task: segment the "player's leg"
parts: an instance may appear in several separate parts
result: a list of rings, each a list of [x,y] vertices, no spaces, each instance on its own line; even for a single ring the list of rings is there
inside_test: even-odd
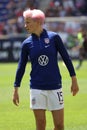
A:
[[[52,111],[53,118],[54,124],[54,130],[64,130],[64,108],[60,110],[56,110]]]
[[[52,113],[54,125],[54,130],[64,130],[64,106],[63,95],[62,88],[59,89],[55,90],[53,90],[48,92],[48,108]]]
[[[30,108],[33,110],[35,118],[36,124],[36,130],[45,130],[46,124],[46,118],[45,114],[46,106],[46,95],[45,97],[44,92],[41,91],[43,90],[31,89],[30,92]]]
[[[45,110],[42,110],[38,109],[40,110],[33,110],[35,118],[36,124],[36,130],[45,130],[46,126],[46,119]]]

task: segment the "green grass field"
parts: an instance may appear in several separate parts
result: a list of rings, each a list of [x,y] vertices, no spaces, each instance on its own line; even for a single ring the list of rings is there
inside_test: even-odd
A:
[[[30,65],[29,63],[27,64],[26,71],[21,84],[21,88],[19,89],[20,99],[20,104],[17,108],[12,102],[13,86],[16,71],[17,65],[17,63],[6,63],[2,64],[1,62],[0,67],[0,130],[35,130],[35,123],[32,111],[30,110],[29,103],[29,81]],[[80,70],[76,71],[79,85],[80,90],[77,96],[73,97],[71,94],[70,90],[70,86],[71,80],[68,73],[67,69],[63,66],[62,62],[59,62],[60,70],[62,74],[63,82],[63,87],[65,106],[65,130],[87,130],[87,61],[84,61],[84,62]],[[46,113],[47,117],[47,126],[46,130],[52,130],[53,126],[53,124],[51,114],[48,110]],[[78,61],[73,61],[74,66],[76,66],[77,62]]]

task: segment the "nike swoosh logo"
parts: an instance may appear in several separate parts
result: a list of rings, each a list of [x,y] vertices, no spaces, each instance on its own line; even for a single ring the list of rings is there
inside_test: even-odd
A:
[[[47,48],[51,45],[46,45],[45,48]]]

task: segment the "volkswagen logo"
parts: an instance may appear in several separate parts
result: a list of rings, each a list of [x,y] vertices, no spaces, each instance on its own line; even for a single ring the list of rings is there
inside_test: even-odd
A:
[[[38,59],[38,63],[42,66],[46,66],[48,64],[49,60],[49,58],[45,55],[41,55]]]

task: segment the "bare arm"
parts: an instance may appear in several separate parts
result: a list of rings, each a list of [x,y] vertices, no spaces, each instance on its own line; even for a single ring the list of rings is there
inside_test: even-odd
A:
[[[79,89],[77,81],[76,76],[72,76],[71,78],[72,82],[71,89],[72,95],[74,96],[78,93]]]
[[[13,98],[13,102],[17,107],[19,104],[19,95],[18,91],[19,87],[14,87]]]

